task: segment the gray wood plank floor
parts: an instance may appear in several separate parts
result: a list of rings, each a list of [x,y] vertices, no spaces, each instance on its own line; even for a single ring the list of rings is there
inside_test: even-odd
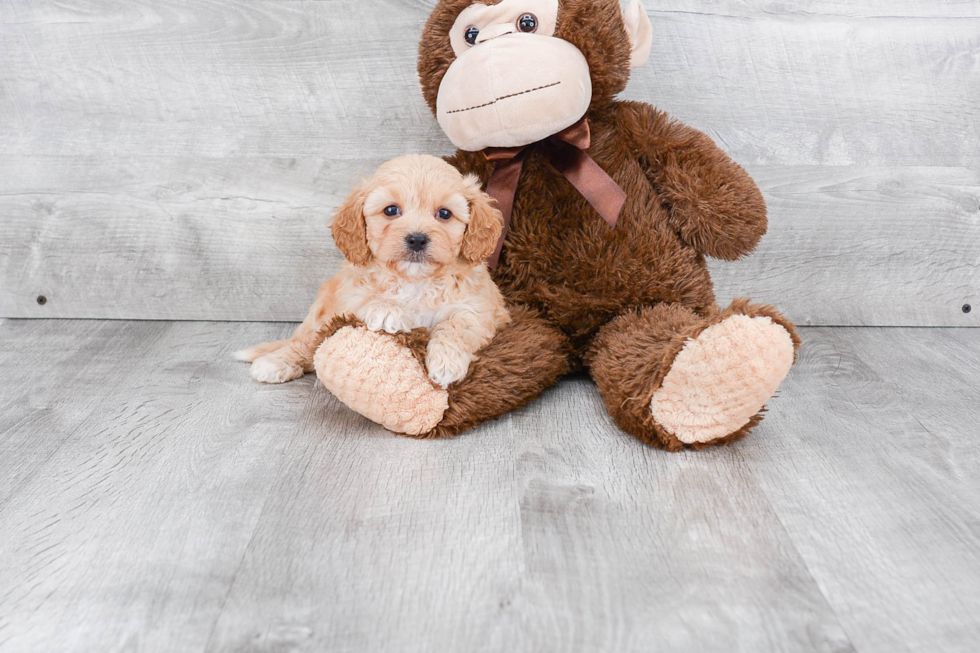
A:
[[[0,320],[0,652],[65,651],[749,651],[975,651],[980,632],[980,456],[977,402],[980,385],[980,329],[805,328],[803,355],[755,436],[729,448],[672,455],[645,447],[614,428],[587,378],[569,378],[528,407],[452,441],[419,442],[391,435],[342,407],[311,377],[283,386],[256,385],[229,354],[241,345],[287,334],[289,324]]]

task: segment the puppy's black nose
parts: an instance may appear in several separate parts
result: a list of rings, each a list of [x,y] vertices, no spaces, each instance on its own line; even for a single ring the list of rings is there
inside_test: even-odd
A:
[[[429,242],[429,238],[426,234],[417,232],[408,234],[405,238],[405,242],[409,249],[415,252],[421,252],[426,248]]]

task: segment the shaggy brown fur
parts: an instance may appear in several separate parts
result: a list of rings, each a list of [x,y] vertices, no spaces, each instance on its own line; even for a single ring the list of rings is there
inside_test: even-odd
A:
[[[565,337],[532,310],[524,307],[511,307],[512,323],[499,332],[491,343],[480,352],[471,366],[467,377],[449,389],[449,407],[443,420],[430,435],[435,436],[455,435],[485,421],[525,405],[568,372],[570,348]]]
[[[591,375],[596,382],[607,409],[621,428],[648,443],[677,451],[687,446],[702,448],[702,444],[685,445],[655,422],[650,410],[651,398],[662,382],[677,355],[688,339],[694,338],[707,328],[734,314],[742,314],[751,317],[768,317],[788,330],[797,349],[801,343],[792,325],[770,306],[750,304],[746,299],[737,299],[724,312],[703,316],[676,304],[663,304],[632,311],[617,318],[603,327],[591,344],[586,356]],[[711,441],[711,445],[732,442],[745,436],[762,418],[761,412],[738,431],[721,440]]]
[[[592,74],[593,98],[587,115],[593,136],[589,154],[622,188],[628,197],[616,228],[612,230],[534,145],[528,148],[504,250],[493,276],[511,305],[528,307],[514,310],[515,324],[501,333],[482,353],[466,379],[450,389],[450,408],[434,435],[453,434],[530,400],[568,370],[585,366],[592,374],[611,414],[622,428],[644,441],[674,450],[687,446],[662,429],[651,417],[650,401],[685,341],[733,313],[770,317],[790,332],[795,348],[800,344],[792,325],[770,307],[736,301],[725,312],[718,309],[704,256],[733,260],[752,252],[767,228],[765,201],[749,176],[702,133],[674,121],[651,105],[614,100],[629,80],[630,45],[617,0],[561,0],[557,35],[578,47],[586,57]],[[425,99],[434,112],[440,82],[454,59],[448,33],[460,11],[474,0],[443,0],[435,7],[422,35],[418,69]],[[476,173],[485,185],[493,168],[483,153],[459,151],[447,159],[463,173]],[[719,444],[743,437],[761,418],[761,412],[739,431],[706,444]]]

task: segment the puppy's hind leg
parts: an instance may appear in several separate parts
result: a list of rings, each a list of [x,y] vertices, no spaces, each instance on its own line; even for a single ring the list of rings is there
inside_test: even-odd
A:
[[[275,341],[265,342],[249,348],[237,351],[232,355],[236,360],[249,363],[253,362],[258,358],[267,354],[272,353],[291,342],[291,339],[284,339]]]
[[[317,298],[311,307],[306,318],[289,340],[264,343],[236,353],[235,358],[252,363],[251,374],[255,380],[265,383],[282,383],[302,377],[305,373],[313,371],[313,356],[324,337],[321,328],[335,316],[335,291],[340,282],[335,278],[321,285]]]

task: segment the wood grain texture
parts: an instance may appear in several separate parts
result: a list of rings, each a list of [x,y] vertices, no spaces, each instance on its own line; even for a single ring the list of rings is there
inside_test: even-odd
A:
[[[280,433],[291,419],[290,401],[303,403],[307,394],[263,402],[263,393],[241,374],[242,368],[227,363],[235,345],[222,325],[141,323],[7,322],[0,326],[4,351],[9,340],[19,341],[18,352],[0,366],[0,411],[5,421],[0,441],[0,613],[0,650],[6,652],[120,650],[201,651],[270,486],[276,480],[281,451]],[[250,327],[260,337],[281,336],[283,325]]]
[[[781,16],[800,17],[895,18],[907,19],[922,18],[951,18],[955,17],[980,18],[980,4],[975,0],[875,0],[822,0],[793,4],[782,3],[776,4],[762,0],[713,0],[709,4],[698,0],[663,0],[656,3],[649,2],[648,12],[653,15],[680,13],[699,15],[736,17],[766,17]]]
[[[167,330],[167,324],[157,324],[150,328],[131,325],[127,327],[96,321],[74,323],[69,337],[63,328],[53,328],[50,323],[38,321],[2,325],[4,336],[0,367],[9,370],[3,377],[0,422],[0,431],[4,455],[0,460],[0,507],[22,488],[35,479],[42,465],[52,457],[85,419],[105,408],[104,378],[118,374],[123,364],[122,356],[128,357],[142,346],[152,346]],[[71,401],[65,401],[64,394],[71,392]],[[51,377],[55,372],[58,378],[52,383]]]
[[[355,179],[389,157],[414,151],[444,154],[452,149],[421,100],[414,73],[415,43],[433,0],[378,0],[369,6],[349,0],[162,1],[0,0],[0,237],[0,316],[173,319],[300,320],[321,280],[339,261],[321,225]],[[648,7],[655,33],[651,64],[637,70],[624,96],[653,103],[706,132],[757,177],[771,206],[771,230],[759,253],[743,263],[712,267],[721,298],[745,294],[778,305],[801,324],[978,326],[980,311],[962,314],[962,304],[980,305],[980,191],[978,183],[980,129],[973,110],[980,95],[980,1],[824,0],[797,5],[759,0],[665,0]],[[42,308],[35,303],[39,293],[51,300]]]
[[[370,155],[385,158],[408,151],[448,151],[449,145],[423,103],[415,81],[417,37],[434,1],[375,0],[368,11],[352,0],[274,0],[189,2],[184,0],[22,2],[3,0],[3,93],[0,104],[9,127],[0,135],[2,150],[11,154],[86,155],[93,153],[207,157],[262,154],[275,156]],[[635,71],[627,96],[652,102],[713,135],[738,161],[795,165],[911,165],[968,166],[980,160],[974,144],[980,134],[972,112],[980,85],[975,50],[980,42],[980,2],[810,2],[805,10],[761,0],[704,4],[675,0],[649,4],[654,31],[651,64]]]
[[[614,428],[587,378],[569,378],[527,407],[455,440],[420,442],[391,435],[336,403],[312,377],[282,386],[256,385],[229,353],[244,342],[280,336],[288,325],[7,320],[0,327],[0,653],[112,650],[167,651],[622,651],[973,651],[980,628],[980,460],[974,398],[980,382],[980,331],[973,329],[803,329],[804,353],[754,436],[729,448],[673,455],[646,447]]]
[[[208,651],[268,651],[287,644],[309,651],[649,651],[665,647],[678,651],[850,651],[838,618],[819,592],[761,492],[731,451],[673,457],[654,452],[616,430],[587,378],[567,381],[530,407],[455,441],[418,442],[394,437],[331,403],[304,416],[294,441],[293,468],[286,472],[254,536],[214,632]],[[308,526],[304,533],[297,533],[296,515]],[[337,430],[322,440],[325,423]]]
[[[172,169],[172,162],[154,158],[72,161],[43,157],[43,166],[34,159],[15,157],[0,163],[0,189],[22,188],[22,192],[0,196],[9,241],[27,245],[11,249],[0,260],[0,314],[38,317],[135,318],[154,319],[301,320],[321,283],[339,269],[341,258],[325,229],[332,207],[340,203],[354,179],[373,170],[381,160],[362,160],[234,158],[212,161],[190,158]],[[756,254],[738,263],[711,262],[720,303],[740,295],[775,304],[799,324],[980,325],[980,310],[962,313],[963,304],[980,305],[980,174],[961,168],[893,168],[749,166],[770,204],[770,230]],[[74,190],[68,196],[56,190],[66,185]],[[40,294],[48,300],[42,307],[35,300]]]
[[[963,5],[950,5],[952,18],[944,18],[946,2],[933,2],[895,4],[879,2],[821,2],[798,3],[744,2],[710,3],[713,8],[690,12],[692,1],[678,3],[689,11],[672,11],[669,3],[657,3],[651,14],[656,52],[650,56],[652,64],[637,70],[625,95],[654,103],[681,120],[704,130],[739,162],[796,165],[853,165],[975,167],[980,154],[972,145],[980,135],[972,106],[980,95],[980,61],[975,54],[980,42],[980,2],[969,3],[970,17],[962,17]],[[927,17],[915,15],[925,9]]]
[[[963,305],[980,305],[980,175],[976,169],[892,167],[750,167],[769,203],[770,229],[756,253],[736,263],[711,262],[712,274],[722,306],[732,296],[746,295],[776,305],[800,325],[980,326],[978,311],[963,313]]]
[[[933,330],[807,329],[800,362],[781,389],[781,396],[766,422],[778,438],[763,438],[741,451],[818,584],[839,615],[844,628],[858,651],[974,650],[980,631],[980,455],[976,405],[980,378],[978,331],[972,330]]]

